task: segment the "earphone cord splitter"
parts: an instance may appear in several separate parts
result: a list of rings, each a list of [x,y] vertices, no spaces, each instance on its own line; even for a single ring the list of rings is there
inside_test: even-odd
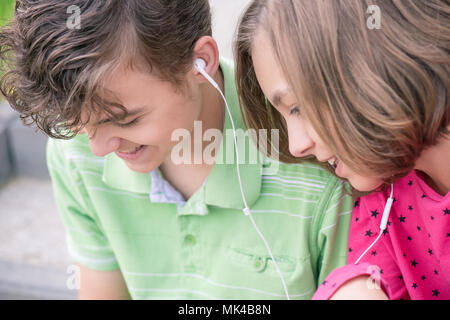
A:
[[[373,246],[377,243],[387,226],[389,215],[393,202],[393,184],[391,184],[391,191],[390,196],[385,206],[382,217],[382,220],[380,224],[380,231],[378,236],[375,240],[363,253],[356,261],[354,264],[358,264],[359,262]]]

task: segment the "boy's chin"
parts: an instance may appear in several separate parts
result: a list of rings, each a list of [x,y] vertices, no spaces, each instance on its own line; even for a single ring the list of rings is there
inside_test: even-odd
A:
[[[157,168],[158,167],[150,168],[151,169],[146,168],[142,168],[138,166],[132,165],[130,165],[127,163],[128,168],[133,171],[135,172],[142,173],[147,173],[151,172]]]
[[[143,173],[148,173],[153,171],[158,168],[161,164],[163,162],[158,162],[156,163],[152,161],[153,162],[141,163],[135,163],[137,162],[123,160],[129,169],[136,172]]]

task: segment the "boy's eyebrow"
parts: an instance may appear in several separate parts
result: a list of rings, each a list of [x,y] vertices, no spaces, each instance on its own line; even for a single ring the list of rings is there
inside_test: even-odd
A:
[[[146,110],[146,106],[143,106],[143,107],[132,110],[127,112],[127,117],[136,115],[141,113]],[[110,122],[113,120],[111,119],[102,119],[104,120],[97,121],[94,125],[94,126],[98,126],[105,123]]]

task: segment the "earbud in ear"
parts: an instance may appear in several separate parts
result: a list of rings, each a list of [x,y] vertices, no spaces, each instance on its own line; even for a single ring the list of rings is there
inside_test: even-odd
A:
[[[199,58],[197,58],[194,63],[195,68],[199,71],[204,69],[206,67],[206,63],[203,59]]]
[[[206,71],[205,72],[206,63],[203,59],[199,58],[197,58],[194,63],[194,66],[198,72],[200,72],[216,89],[220,91],[220,89],[216,82],[212,79]]]

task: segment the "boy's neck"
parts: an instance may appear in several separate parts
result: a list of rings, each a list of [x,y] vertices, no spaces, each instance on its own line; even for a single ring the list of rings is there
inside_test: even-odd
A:
[[[203,137],[205,132],[210,129],[216,129],[223,133],[225,116],[225,104],[220,94],[209,82],[205,82],[200,86],[202,105],[196,121],[201,123],[201,135],[196,135],[193,128],[190,137],[191,155],[191,159],[194,160],[194,151],[201,152],[201,154],[196,156],[199,157],[203,160],[201,164],[184,164],[178,166],[187,167],[193,167],[197,168],[208,165],[204,164],[203,152],[208,145],[211,144],[211,141],[203,141]],[[220,67],[219,67],[215,75],[212,77],[225,96],[224,85],[224,77]],[[169,155],[161,165],[167,167],[173,165]],[[197,143],[200,138],[202,142],[202,147],[201,151],[194,148],[195,143]]]
[[[205,159],[202,157],[203,161],[201,164],[174,164],[169,156],[159,167],[159,168],[165,179],[182,194],[185,200],[189,199],[201,186],[215,164],[210,164],[204,163]],[[209,129],[217,129],[223,132],[224,127],[225,105],[219,92],[209,83],[205,83],[201,88],[202,92],[202,107],[197,121],[202,121],[202,137],[204,132]],[[220,68],[213,78],[224,93],[224,78]],[[212,143],[209,141],[205,142],[202,138],[202,155],[205,147]],[[192,133],[191,138],[191,147],[193,153],[194,137]],[[194,160],[194,155],[190,158]]]
[[[202,106],[198,121],[202,121],[202,126],[203,132],[209,129],[217,129],[223,132],[224,121],[225,111],[225,104],[219,92],[208,82],[203,84],[201,88],[202,92]],[[213,77],[214,81],[219,85],[219,87],[225,96],[224,83],[224,77],[220,67],[219,67],[216,73]]]
[[[446,195],[450,190],[450,168],[449,164],[450,154],[450,139],[442,138],[438,144],[424,150],[416,163],[415,169],[424,172],[427,176],[427,184],[440,195]]]

